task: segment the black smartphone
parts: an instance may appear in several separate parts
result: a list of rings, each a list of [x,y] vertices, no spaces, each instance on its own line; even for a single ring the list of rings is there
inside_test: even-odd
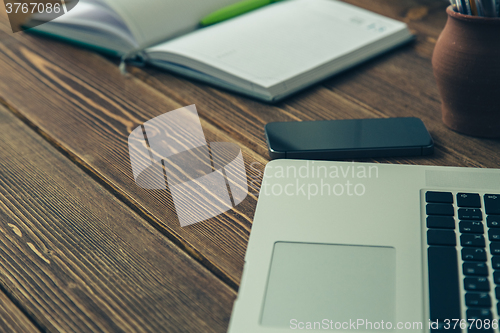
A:
[[[265,132],[271,160],[283,158],[290,159],[313,159],[324,160],[383,157],[428,155],[433,153],[434,143],[424,124],[420,119],[412,117],[404,118],[390,118],[339,120],[294,122],[278,122],[268,123],[265,127]]]

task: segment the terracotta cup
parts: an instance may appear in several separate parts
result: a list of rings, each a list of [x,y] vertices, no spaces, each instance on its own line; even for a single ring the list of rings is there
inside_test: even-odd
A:
[[[432,63],[438,87],[442,100],[442,118],[445,125],[458,132],[474,136],[496,138],[500,137],[500,18],[490,18],[465,15],[455,12],[450,5],[447,9],[448,19],[446,25],[437,42],[433,54]]]

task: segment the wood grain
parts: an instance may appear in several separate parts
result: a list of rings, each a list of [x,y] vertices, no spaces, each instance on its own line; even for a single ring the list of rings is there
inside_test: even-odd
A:
[[[0,82],[0,100],[15,113],[106,186],[178,245],[233,287],[237,288],[243,265],[243,260],[256,202],[256,191],[251,190],[247,198],[233,210],[219,216],[181,229],[170,194],[161,190],[145,190],[137,186],[133,180],[129,157],[127,139],[132,130],[149,119],[184,106],[131,76],[125,77],[120,74],[115,64],[98,55],[46,39],[38,38],[22,33],[11,35],[3,32],[0,48],[0,73],[6,79]],[[241,144],[249,181],[258,183],[266,160]],[[207,142],[236,142],[228,134],[215,128],[211,123],[201,119]],[[213,111],[205,105],[197,105],[201,114]]]
[[[412,116],[421,117],[436,141],[436,153],[430,158],[399,158],[370,160],[376,162],[488,167],[496,167],[500,164],[499,141],[477,139],[457,134],[445,128],[440,119],[440,100],[435,84],[430,61],[435,42],[446,21],[446,1],[422,0],[347,0],[345,1],[405,22],[416,35],[415,42],[392,51],[351,70],[314,86],[276,105],[266,104],[224,91],[153,68],[128,68],[131,74],[126,78],[120,76],[113,61],[87,51],[57,42],[20,33],[13,36],[4,32],[1,36],[0,55],[0,73],[5,80],[0,83],[0,100],[16,114],[118,197],[184,250],[235,289],[239,283],[244,256],[263,168],[268,158],[263,128],[267,122],[278,121]],[[249,181],[254,189],[249,197],[235,209],[216,218],[180,229],[169,193],[141,189],[135,186],[131,175],[126,144],[127,135],[136,126],[157,115],[190,104],[196,103],[208,141],[224,141],[238,143],[243,151]]]
[[[0,285],[44,331],[53,332],[226,332],[235,292],[195,261],[97,183],[8,111],[0,106],[0,220]],[[0,312],[0,317],[5,317],[13,308]]]
[[[436,142],[436,155],[426,158],[376,159],[380,162],[486,167],[497,167],[500,162],[498,154],[500,147],[499,141],[477,139],[456,133],[446,128],[441,122],[440,99],[432,72],[431,57],[436,40],[446,21],[445,7],[449,4],[445,1],[415,0],[396,1],[382,0],[367,1],[361,0],[345,0],[347,2],[396,19],[407,22],[410,28],[416,35],[416,41],[379,57],[347,72],[329,79],[290,98],[276,105],[271,106],[213,88],[201,83],[190,81],[154,68],[134,68],[130,71],[137,77],[165,94],[183,102],[190,101],[212,105],[215,111],[203,115],[206,119],[222,130],[230,133],[263,156],[267,158],[267,147],[262,133],[264,124],[271,121],[284,121],[413,116],[421,118],[429,129]]]
[[[28,333],[35,332],[41,332],[35,325],[7,296],[4,292],[0,292],[0,331],[5,333],[12,332],[24,332]]]

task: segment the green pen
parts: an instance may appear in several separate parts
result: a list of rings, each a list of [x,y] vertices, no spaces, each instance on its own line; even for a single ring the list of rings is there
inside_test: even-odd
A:
[[[275,2],[282,1],[280,0],[246,0],[227,6],[212,13],[203,18],[200,22],[200,26],[206,26],[214,24],[240,15]]]

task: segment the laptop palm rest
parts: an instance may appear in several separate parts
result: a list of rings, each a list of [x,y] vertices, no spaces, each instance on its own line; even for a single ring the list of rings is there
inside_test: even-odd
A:
[[[396,249],[391,247],[362,246],[283,242],[276,242],[274,247],[261,318],[261,325],[284,328],[307,328],[308,323],[314,329],[325,329],[327,324],[329,329],[335,329],[336,323],[362,324],[356,329],[363,330],[377,329],[377,322],[394,322],[395,317],[396,281]]]

